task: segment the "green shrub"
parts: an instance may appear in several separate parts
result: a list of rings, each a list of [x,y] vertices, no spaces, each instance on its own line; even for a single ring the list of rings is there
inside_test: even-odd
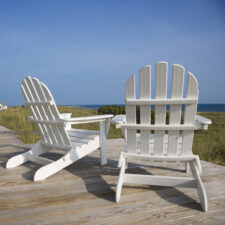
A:
[[[115,117],[115,115],[126,114],[125,107],[126,106],[114,105],[105,105],[107,106],[100,107],[98,110],[98,114],[113,114]],[[136,108],[136,115],[137,123],[140,123],[140,108],[138,105]],[[155,122],[155,111],[153,110],[151,110],[151,124],[154,124]],[[169,119],[169,113],[167,110],[166,115],[166,122],[168,125]]]

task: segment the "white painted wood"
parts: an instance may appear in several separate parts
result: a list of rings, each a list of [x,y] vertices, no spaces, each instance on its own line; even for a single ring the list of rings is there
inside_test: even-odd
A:
[[[123,156],[126,158],[131,159],[140,159],[146,161],[154,161],[171,162],[183,162],[195,160],[199,156],[194,155],[186,156],[163,156],[151,155],[151,157],[145,155],[139,154],[130,153],[124,152]]]
[[[62,120],[67,123],[70,124],[81,124],[93,122],[97,122],[106,121],[104,120],[109,119],[113,117],[113,115],[109,114],[110,115],[105,115],[89,116],[85,117],[73,118],[63,118]]]
[[[194,131],[189,130],[191,131],[183,131],[183,145],[182,154],[185,155],[192,154],[192,147],[194,132]],[[196,79],[193,74],[189,72],[188,75],[187,93],[187,97],[198,97],[198,84]],[[194,124],[197,110],[197,103],[195,104],[187,105],[185,106],[184,119],[184,124]]]
[[[110,129],[111,119],[112,115],[113,116],[112,114],[111,117],[107,118],[105,122],[105,136],[107,137]]]
[[[38,163],[46,165],[35,172],[34,181],[40,180],[44,179],[83,157],[100,147],[101,149],[101,163],[102,165],[107,163],[106,145],[106,137],[108,133],[110,124],[110,118],[114,115],[105,115],[76,118],[70,118],[72,114],[59,114],[56,104],[49,90],[46,85],[40,82],[37,78],[26,77],[22,83],[22,92],[24,96],[26,105],[30,109],[31,115],[28,120],[37,124],[43,139],[33,146],[30,151],[11,158],[7,161],[6,168],[12,168],[22,164],[28,161],[32,161]],[[72,129],[70,124],[87,123],[91,122],[100,122],[100,131],[92,131],[77,129]],[[52,149],[56,149],[66,151],[65,155],[55,162],[54,161],[38,156],[43,153],[51,150]]]
[[[34,78],[32,78],[33,84],[35,86],[38,97],[38,99],[42,102],[50,102],[47,104],[43,104],[40,106],[42,110],[41,109],[43,116],[43,120],[58,122],[59,115],[58,111],[54,114],[50,111],[51,107],[56,107],[54,100],[51,95],[50,99],[46,97],[41,84],[38,79]],[[61,146],[65,146],[65,144],[61,137],[60,133],[58,131],[57,126],[52,125],[54,124],[48,124],[47,122],[46,126],[48,130],[48,133],[52,141],[52,144]],[[47,89],[49,88],[45,87],[43,88],[47,88]],[[68,142],[67,143],[68,145]]]
[[[155,138],[154,134],[150,134],[149,136],[150,146],[149,145],[150,149],[151,157],[153,156],[154,150],[154,138]],[[163,152],[167,152],[168,150],[168,136],[169,135],[165,134],[164,139],[164,145]],[[178,139],[178,155],[181,155],[182,145],[182,136],[180,135]],[[139,148],[140,142],[140,136],[138,133],[136,138],[137,142],[137,152],[140,152],[138,148]],[[165,156],[167,156],[166,154]]]
[[[146,66],[140,70],[139,73],[139,77],[140,83],[139,81],[140,87],[140,98],[141,100],[146,99],[150,99],[151,97],[151,68],[150,66]],[[148,130],[141,130],[140,133],[140,140],[141,138],[140,147],[140,152],[143,154],[149,155],[149,135],[150,131]],[[140,124],[147,125],[151,124],[151,106],[149,105],[145,106],[141,105],[140,108]]]
[[[97,138],[95,137],[99,136],[99,133],[97,134],[88,133],[84,132],[77,132],[76,129],[71,129],[73,130],[69,130],[68,134],[71,141],[71,138],[76,137],[74,138],[88,139],[92,139],[90,140]]]
[[[126,115],[120,114],[122,115],[117,115],[112,118],[111,122],[116,125],[123,124],[126,122]]]
[[[47,112],[50,120],[53,121],[61,121],[60,119],[60,115],[58,111],[57,107],[51,94],[48,88],[45,84],[41,83],[40,84],[41,88],[44,94],[46,101],[52,101],[55,103],[51,105],[48,105],[46,112]],[[63,125],[52,125],[51,128],[55,135],[57,139],[58,143],[60,143],[60,145],[64,147],[66,146],[70,146],[70,143],[68,135],[65,128],[65,124],[61,124]]]
[[[208,128],[208,124],[209,126],[212,122],[212,121],[208,119],[198,115],[196,115],[195,118],[195,123],[198,124],[199,127],[203,130],[207,130]]]
[[[166,62],[160,62],[156,64],[155,88],[155,99],[166,99],[167,95],[167,85],[168,63]],[[164,138],[165,132],[163,131],[155,131],[154,153],[154,154],[159,155],[161,155],[165,153],[163,151],[164,147]],[[155,109],[155,125],[164,125],[166,121],[166,107],[165,105],[161,106],[157,106],[156,104]]]
[[[125,99],[134,99],[136,98],[135,79],[135,75],[133,75],[128,81],[126,85],[126,92]],[[136,130],[127,129],[127,139],[128,151],[135,153],[136,151]],[[126,104],[126,124],[136,124],[136,106],[131,106]]]
[[[124,152],[121,152],[120,155],[118,163],[118,168],[121,168],[123,160],[124,160],[124,155],[123,157]]]
[[[199,130],[200,128],[200,127],[194,124],[190,124],[172,125],[147,125],[131,124],[125,124],[120,126],[122,127],[120,128],[126,128],[132,130],[153,130],[157,131],[158,130],[162,131],[167,130],[191,130],[191,131],[195,130]],[[164,135],[165,137],[165,134]]]
[[[37,156],[32,155],[28,155],[28,160],[39,164],[46,165],[53,162],[55,161],[49,159]]]
[[[192,188],[196,187],[196,179],[191,178],[187,178],[167,176],[159,176],[145,175],[129,174],[125,174],[123,178],[123,182],[126,183],[142,184],[151,185],[162,186],[177,187],[181,187]]]
[[[25,78],[22,83],[22,86],[21,87],[24,98],[26,102],[34,101],[32,96],[28,88],[27,79]],[[28,105],[28,108],[31,112],[33,119],[37,119],[40,120],[36,111],[36,106]],[[44,128],[40,125],[42,124],[37,123],[37,125],[39,129],[41,135],[44,141],[46,142],[48,141],[46,135],[47,137],[47,133],[46,133]]]
[[[101,160],[101,165],[103,165],[107,164],[107,159],[106,144],[106,123],[101,121],[100,124],[100,140],[101,146],[100,150]]]
[[[62,157],[56,161],[47,165],[44,166],[37,170],[34,176],[34,181],[37,181],[45,179],[50,176],[56,173],[62,169],[70,165],[76,161],[89,154],[95,150],[98,149],[99,145],[99,142],[93,141],[88,145],[83,145],[80,147],[76,147],[72,148]]]
[[[28,87],[32,96],[33,96],[34,101],[40,102],[42,99],[40,98],[40,94],[37,89],[37,85],[38,86],[40,85],[36,83],[38,82],[33,81],[36,79],[29,77],[26,78],[28,86]],[[53,144],[56,145],[56,138],[55,138],[49,125],[44,123],[40,124],[44,127],[46,138],[47,139],[49,144]],[[37,110],[37,113],[40,121],[46,120],[48,119],[45,111],[42,105],[38,104],[36,105],[35,106]]]
[[[125,166],[126,162],[125,164],[125,160],[123,157],[120,171],[117,185],[116,190],[116,202],[119,202],[121,194],[123,182],[125,170],[126,164]]]
[[[188,175],[190,171],[190,169],[189,162],[185,162],[185,171]]]
[[[212,121],[211,120],[206,118],[199,115],[196,115],[195,118],[196,122],[206,125],[208,125],[212,124]]]
[[[28,160],[28,155],[32,155],[30,154],[37,156],[42,154],[48,151],[50,149],[45,148],[41,143],[41,141],[38,142],[32,147],[30,151],[20,154],[9,159],[6,164],[6,168],[13,168],[22,164],[28,161],[29,159]]]
[[[191,161],[190,164],[190,168],[193,176],[197,181],[197,189],[200,200],[200,201],[203,211],[207,212],[208,210],[207,196],[205,190],[205,189],[201,180],[198,168],[196,164],[196,161]]]
[[[172,84],[171,97],[172,99],[181,98],[183,95],[184,74],[184,67],[180,66],[181,65],[174,64],[173,66],[172,79]],[[177,155],[178,153],[178,144],[179,130],[172,130],[168,132],[169,139],[168,148],[168,155]],[[181,119],[182,105],[180,104],[178,105],[170,105],[170,109],[169,122],[170,125],[180,125],[181,121]]]
[[[174,98],[172,99],[127,99],[127,105],[157,105],[161,106],[166,105],[174,105],[187,104],[191,104],[199,102],[197,98]]]
[[[111,121],[114,125],[115,123],[116,128],[120,128],[123,135],[124,138],[125,136],[125,142],[127,139],[127,130],[123,128],[121,128],[122,127],[120,126],[126,122],[126,115],[116,115]]]
[[[119,128],[123,130],[128,130],[127,135],[127,142],[123,153],[121,153],[119,160],[120,173],[117,185],[116,196],[116,203],[120,198],[123,182],[128,183],[154,185],[193,188],[197,188],[203,210],[207,212],[207,197],[200,176],[202,172],[200,161],[198,156],[193,154],[191,150],[192,146],[194,130],[206,129],[211,122],[210,120],[196,116],[196,112],[198,97],[197,79],[189,72],[188,77],[187,97],[183,98],[184,78],[184,68],[179,65],[173,65],[173,71],[171,95],[170,99],[167,98],[167,62],[161,62],[156,64],[156,76],[155,99],[151,99],[150,86],[150,67],[148,66],[140,70],[140,99],[135,99],[135,88],[134,75],[128,80],[126,88],[126,118],[124,115],[113,118],[113,123]],[[160,162],[169,162],[173,163],[182,162],[186,163],[186,165],[190,164],[193,178],[181,177],[167,177],[147,175],[137,174],[127,174],[125,171],[128,160],[141,160],[149,162],[155,161]],[[155,105],[155,124],[150,124],[150,109],[151,105]],[[141,114],[140,124],[136,124],[136,114],[135,107],[140,104]],[[170,107],[170,111],[169,124],[165,124],[166,120],[166,107],[167,103]],[[186,105],[184,120],[184,124],[181,124],[182,103]],[[150,134],[150,131],[154,131],[154,134]],[[140,129],[140,133],[135,132]],[[179,131],[183,131],[182,135]]]

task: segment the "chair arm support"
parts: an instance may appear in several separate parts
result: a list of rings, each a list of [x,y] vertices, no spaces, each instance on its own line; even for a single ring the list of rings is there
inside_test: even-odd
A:
[[[114,116],[110,114],[108,115],[101,115],[93,116],[81,117],[73,118],[69,118],[61,119],[65,122],[69,124],[78,124],[91,123],[105,121],[108,119],[112,118]]]
[[[63,113],[61,114],[60,115],[61,120],[62,119],[71,118],[72,113]]]
[[[27,118],[28,122],[32,122],[33,116],[27,116]]]
[[[71,118],[72,114],[73,113],[63,113],[61,114],[60,115],[61,120],[62,119]],[[71,129],[71,124],[66,124],[65,128],[66,126],[66,129]]]
[[[113,118],[111,121],[112,123],[116,125],[116,128],[120,128],[122,127],[120,126],[126,122],[126,115],[120,114],[122,115],[117,115],[114,117]]]
[[[212,124],[212,121],[211,120],[198,115],[196,115],[195,120],[195,122],[201,129],[206,130],[208,129],[208,125]]]

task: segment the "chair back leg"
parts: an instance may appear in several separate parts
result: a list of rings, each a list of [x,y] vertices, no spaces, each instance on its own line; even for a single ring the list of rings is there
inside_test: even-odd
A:
[[[41,142],[42,141],[39,141],[28,151],[24,153],[18,155],[11,158],[7,161],[6,168],[13,168],[22,164],[28,161],[29,161],[29,155],[32,155],[37,156],[42,154],[48,151],[48,149],[43,146]]]
[[[201,180],[200,175],[199,168],[197,167],[197,163],[196,161],[192,161],[188,164],[190,164],[190,168],[193,176],[196,180],[197,184],[197,186],[196,186],[200,201],[203,211],[207,212],[208,211],[207,196],[205,190],[205,189]]]

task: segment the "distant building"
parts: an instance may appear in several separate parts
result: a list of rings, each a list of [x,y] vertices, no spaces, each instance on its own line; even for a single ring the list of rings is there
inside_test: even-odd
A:
[[[0,110],[4,110],[7,109],[7,105],[6,107],[1,101],[0,104]]]

